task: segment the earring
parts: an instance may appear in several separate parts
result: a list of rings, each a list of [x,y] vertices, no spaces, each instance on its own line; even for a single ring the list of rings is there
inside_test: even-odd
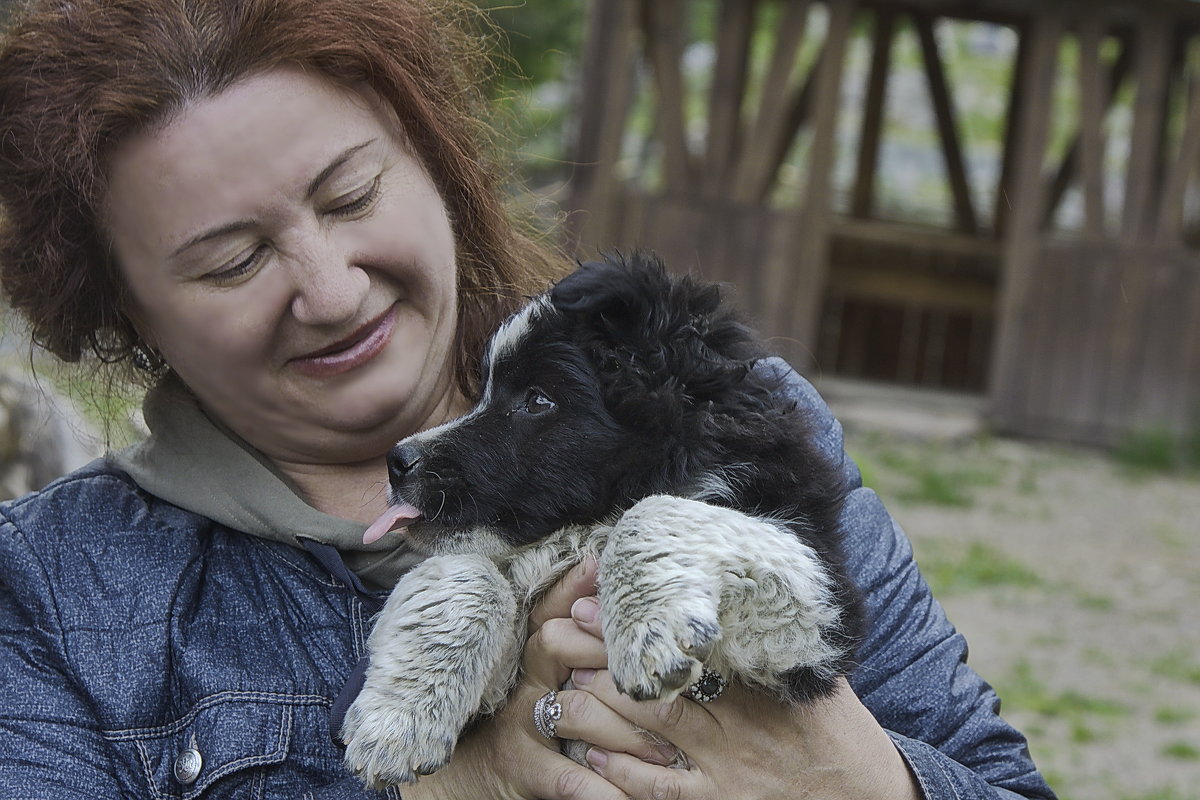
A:
[[[158,372],[166,365],[161,356],[140,342],[132,345],[132,362],[135,368],[147,372]]]

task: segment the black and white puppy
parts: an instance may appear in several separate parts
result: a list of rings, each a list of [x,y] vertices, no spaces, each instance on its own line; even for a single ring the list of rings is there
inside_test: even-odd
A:
[[[587,554],[599,559],[599,596],[609,668],[617,688],[636,699],[672,699],[697,679],[703,666],[791,702],[824,696],[849,669],[862,625],[859,599],[843,571],[837,520],[845,492],[842,472],[819,451],[805,414],[789,401],[777,370],[763,368],[764,346],[722,301],[717,287],[669,275],[653,255],[636,254],[583,265],[513,317],[493,336],[486,355],[482,399],[469,415],[401,441],[388,456],[393,506],[367,533],[371,539],[402,523],[408,543],[430,556],[397,583],[367,642],[371,660],[363,690],[348,712],[343,732],[348,766],[374,785],[411,781],[446,764],[460,733],[473,718],[498,709],[515,683],[530,605]]]

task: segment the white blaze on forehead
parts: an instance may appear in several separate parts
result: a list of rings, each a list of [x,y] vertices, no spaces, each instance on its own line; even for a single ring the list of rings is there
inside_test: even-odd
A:
[[[515,350],[527,336],[531,328],[536,315],[546,307],[548,301],[543,297],[538,297],[531,301],[528,305],[505,322],[497,331],[490,342],[489,355],[493,364],[500,357]]]
[[[486,405],[489,401],[494,378],[495,365],[504,356],[515,351],[527,338],[537,314],[549,304],[544,295],[535,298],[526,306],[503,323],[490,340],[488,347],[488,373],[485,377],[479,406]]]
[[[488,404],[493,382],[493,371],[496,361],[504,355],[513,351],[526,337],[531,328],[537,311],[545,307],[548,302],[544,297],[538,297],[511,318],[504,322],[494,335],[489,344],[488,374],[484,378],[482,396],[472,411],[465,415],[408,437],[405,441],[417,445],[425,444],[477,415],[480,409]]]

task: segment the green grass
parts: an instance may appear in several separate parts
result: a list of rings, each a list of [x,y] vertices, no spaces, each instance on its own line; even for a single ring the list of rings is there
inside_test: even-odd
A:
[[[1189,742],[1183,741],[1174,741],[1164,746],[1161,751],[1163,755],[1170,758],[1179,760],[1194,761],[1200,760],[1200,750],[1194,745]]]
[[[963,548],[930,541],[918,545],[918,563],[922,573],[936,595],[965,592],[980,589],[1007,586],[1030,588],[1044,586],[1044,579],[1025,564],[1006,555],[986,543],[972,542]]]
[[[1002,469],[995,463],[972,453],[938,451],[930,448],[912,451],[893,448],[883,450],[877,454],[877,463],[870,463],[867,468],[876,488],[882,485],[886,492],[902,503],[913,505],[931,505],[956,508],[969,508],[975,504],[975,495],[979,488],[996,485],[1001,481]]]
[[[1190,652],[1177,650],[1160,657],[1150,663],[1150,669],[1153,674],[1169,679],[1200,686],[1200,663]]]
[[[1127,794],[1122,794],[1118,800],[1197,800],[1200,796],[1193,793],[1184,794],[1171,787],[1150,790],[1148,793],[1135,795]]]
[[[1163,725],[1181,725],[1192,721],[1196,715],[1194,712],[1176,707],[1161,707],[1156,710],[1154,716],[1155,721]]]
[[[1129,709],[1124,705],[1108,699],[1084,694],[1075,690],[1056,692],[1047,687],[1035,674],[1031,664],[1025,660],[1021,660],[1015,666],[1011,674],[1005,681],[997,682],[996,687],[1005,707],[1019,709],[1050,718],[1065,719],[1071,724],[1073,738],[1088,737],[1090,741],[1102,736],[1090,727],[1097,718],[1113,720],[1129,715]]]
[[[1189,434],[1181,435],[1162,428],[1147,429],[1127,435],[1112,453],[1119,464],[1134,472],[1166,473],[1200,470],[1200,426]]]

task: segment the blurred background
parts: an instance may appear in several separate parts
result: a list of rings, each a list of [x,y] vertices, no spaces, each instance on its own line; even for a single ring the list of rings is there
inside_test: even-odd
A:
[[[489,89],[518,155],[511,172],[515,202],[531,202],[549,235],[582,258],[607,248],[653,247],[677,270],[721,281],[772,344],[818,386],[846,426],[848,449],[914,542],[922,569],[972,648],[972,665],[1001,692],[1004,714],[1029,735],[1033,754],[1063,799],[1196,800],[1200,795],[1200,251],[1200,3],[1181,0],[1057,2],[1030,0],[533,0],[523,3],[477,0],[493,20],[505,58]],[[0,488],[8,497],[28,490],[138,432],[133,404],[107,384],[32,357],[16,321],[8,320],[0,347],[10,374],[0,385]]]

